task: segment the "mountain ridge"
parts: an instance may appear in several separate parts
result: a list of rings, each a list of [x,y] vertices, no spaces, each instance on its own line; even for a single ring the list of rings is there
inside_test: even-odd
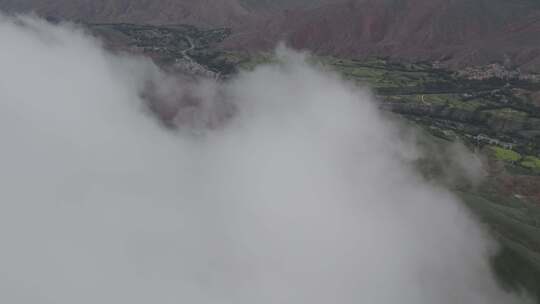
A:
[[[500,62],[510,67],[530,71],[540,71],[540,1],[526,0],[354,0],[296,0],[292,1],[244,0],[151,0],[0,0],[0,10],[11,12],[34,12],[39,15],[87,22],[108,23],[122,22],[152,24],[190,24],[203,27],[229,27],[234,32],[223,44],[223,48],[239,50],[254,51],[273,49],[280,40],[296,48],[306,49],[319,54],[358,58],[376,56],[415,61],[439,61],[451,68]]]

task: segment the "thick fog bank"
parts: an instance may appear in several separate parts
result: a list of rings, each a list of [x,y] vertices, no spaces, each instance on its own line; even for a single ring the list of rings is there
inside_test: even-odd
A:
[[[203,303],[258,304],[291,303],[470,304],[523,303],[521,298],[498,289],[487,262],[495,246],[450,192],[430,185],[415,174],[410,164],[418,152],[413,144],[402,138],[399,128],[379,113],[369,94],[305,63],[303,55],[280,49],[283,64],[260,67],[225,84],[203,82],[190,88],[198,101],[191,109],[179,111],[171,120],[181,125],[177,132],[164,128],[141,97],[151,82],[164,97],[183,90],[182,83],[171,80],[146,60],[112,55],[103,50],[98,42],[68,25],[53,26],[36,19],[0,17],[0,242],[0,303],[45,303],[66,304],[83,303]],[[223,102],[230,118],[207,127],[223,110]]]

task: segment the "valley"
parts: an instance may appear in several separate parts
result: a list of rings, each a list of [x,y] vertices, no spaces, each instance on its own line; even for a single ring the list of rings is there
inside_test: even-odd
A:
[[[314,286],[328,286],[340,280],[354,284],[334,289],[355,295],[359,278],[377,286],[379,269],[390,271],[380,277],[391,282],[388,295],[419,297],[418,303],[506,303],[501,297],[488,301],[493,294],[486,286],[532,297],[534,303],[540,304],[540,2],[536,0],[36,0],[0,0],[0,19],[8,50],[2,54],[5,84],[2,89],[5,114],[6,132],[8,152],[13,148],[13,172],[8,158],[5,185],[20,183],[22,191],[6,192],[6,208],[37,203],[30,212],[8,217],[5,231],[20,230],[9,249],[19,258],[21,252],[39,252],[36,265],[22,260],[20,266],[30,268],[29,276],[14,268],[22,283],[30,285],[42,265],[40,250],[19,250],[20,240],[36,238],[31,245],[60,236],[80,223],[64,221],[70,213],[83,220],[92,204],[102,203],[81,232],[100,245],[101,238],[114,235],[105,229],[91,238],[101,215],[108,216],[119,202],[135,201],[149,209],[131,223],[125,213],[136,212],[131,204],[111,222],[111,232],[125,230],[125,242],[144,237],[149,245],[125,249],[134,255],[132,265],[125,265],[137,280],[148,264],[148,276],[159,283],[162,275],[185,277],[204,287],[200,295],[222,299],[237,291],[239,297],[288,303],[290,286],[300,286],[299,295],[312,299]],[[308,63],[317,69],[304,68],[302,78],[280,73],[258,76],[256,67],[283,63],[274,52],[279,43],[306,54]],[[119,115],[107,100],[141,101],[145,122],[132,124],[142,133],[133,134],[119,119],[142,113],[129,107]],[[361,159],[351,157],[350,168],[363,161],[355,176],[342,180],[343,163],[353,153],[349,142],[360,142],[369,153]],[[352,211],[351,226],[342,226],[340,210],[320,211],[333,201],[368,203]],[[113,65],[101,55],[111,52],[136,63],[142,81],[136,83],[126,71],[108,74],[118,66],[133,69],[123,62]],[[232,99],[252,111],[242,126],[214,137],[212,131],[226,129],[241,108]],[[42,228],[53,227],[60,213],[59,228],[38,239],[33,231],[15,228],[30,218]],[[286,106],[297,101],[316,101],[324,99],[312,113],[291,114]],[[177,228],[184,213],[176,210],[191,205],[202,218]],[[136,232],[154,227],[144,223],[148,214],[155,214],[157,226],[168,221],[173,225],[146,235]],[[369,107],[353,112],[358,90],[367,91]],[[58,195],[71,192],[66,201],[80,202],[83,209],[58,207]],[[59,155],[56,167],[66,169],[66,176],[46,169],[50,162],[37,160]],[[176,258],[186,250],[204,259],[186,275],[193,260]],[[270,109],[277,113],[270,128],[256,120]],[[339,138],[345,128],[356,128],[354,140]],[[267,137],[279,137],[290,130],[284,120],[299,130],[267,144]],[[235,134],[254,140],[238,150]],[[71,250],[82,238],[58,240]],[[104,246],[89,246],[88,250],[109,250],[121,237]],[[368,262],[358,269],[356,259],[366,251]],[[43,204],[52,215],[32,217]],[[45,194],[33,197],[26,180],[37,180],[30,187]],[[91,263],[81,258],[72,276]],[[175,269],[152,263],[170,258]],[[50,109],[31,102],[40,99],[58,107]],[[99,157],[105,160],[87,165],[83,158]],[[244,199],[246,204],[233,210],[228,204]],[[170,250],[167,246],[181,239],[188,242]],[[299,155],[314,152],[314,158],[297,161]],[[477,269],[487,281],[474,284]],[[251,100],[269,103],[251,110]],[[193,192],[181,207],[177,197]],[[251,214],[251,202],[261,200],[261,206]],[[410,258],[411,265],[393,264],[401,258]],[[266,295],[257,294],[257,288],[271,286]],[[400,135],[413,147],[410,157]],[[125,262],[123,246],[119,258],[113,267]],[[403,155],[384,153],[398,146]],[[348,106],[326,105],[328,100],[342,102]],[[280,260],[284,248],[296,250]],[[254,287],[253,295],[244,295],[246,286]],[[77,50],[71,47],[83,40],[88,42]],[[281,181],[283,193],[271,191]],[[43,290],[53,290],[45,276]],[[92,283],[75,292],[77,299]],[[294,210],[289,205],[300,202],[306,205]],[[81,51],[92,55],[78,62]],[[469,221],[482,227],[460,227]],[[189,227],[194,233],[176,237]],[[59,73],[51,78],[48,71],[58,68]],[[377,139],[382,134],[387,140],[378,146]],[[402,194],[411,205],[401,206]],[[63,90],[66,82],[73,83],[71,90]],[[392,124],[397,135],[384,129]],[[282,200],[287,203],[274,208],[274,202]],[[357,240],[358,230],[369,231]],[[87,129],[89,140],[79,140]],[[321,194],[321,205],[311,207]],[[306,303],[330,302],[316,298]],[[490,248],[487,234],[496,240]],[[69,265],[59,258],[58,268]],[[350,124],[340,125],[334,115]],[[373,273],[363,270],[377,264]],[[162,295],[160,284],[153,294]],[[91,201],[93,192],[103,195]],[[334,79],[339,85],[325,87]],[[126,152],[114,154],[110,147]],[[261,165],[257,155],[269,162]],[[112,84],[107,79],[124,78]],[[53,248],[49,243],[35,248]],[[311,276],[296,276],[294,270]],[[179,290],[171,283],[172,295]],[[56,136],[67,136],[54,144]],[[348,247],[361,239],[359,247]],[[57,285],[62,295],[67,288]],[[247,221],[236,226],[239,217]],[[334,257],[346,256],[343,263]],[[332,89],[340,93],[324,95]],[[379,202],[389,209],[378,209]],[[353,232],[345,236],[340,229]]]
[[[453,70],[438,66],[437,62],[404,63],[386,58],[352,59],[315,55],[310,60],[323,69],[331,70],[357,85],[370,87],[383,110],[399,115],[419,128],[429,143],[430,152],[417,164],[427,180],[445,182],[445,149],[452,142],[459,141],[482,154],[488,163],[487,176],[478,187],[457,181],[448,185],[481,218],[487,223],[503,245],[502,251],[492,261],[503,285],[511,289],[525,287],[531,293],[540,294],[540,226],[540,74],[509,69],[497,64]],[[224,80],[244,70],[249,70],[261,64],[274,63],[278,60],[271,53],[230,51],[218,47],[231,33],[228,29],[201,30],[193,26],[181,25],[160,27],[125,24],[91,24],[89,30],[104,39],[110,49],[148,56],[167,71],[188,76],[207,77]]]

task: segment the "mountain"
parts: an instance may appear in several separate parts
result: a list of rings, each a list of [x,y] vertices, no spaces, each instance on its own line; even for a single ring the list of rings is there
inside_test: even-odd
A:
[[[329,2],[328,0],[242,0],[241,3],[243,6],[253,10],[259,10],[263,9],[268,10],[272,10],[295,9],[293,8],[300,9],[313,8]]]
[[[235,35],[228,42],[229,47],[266,48],[273,46],[276,41],[283,40],[297,48],[304,48],[319,53],[351,57],[360,57],[373,55],[412,60],[446,61],[450,66],[459,66],[485,64],[495,61],[503,62],[526,69],[540,69],[540,2],[528,0],[521,1],[487,0],[356,0],[321,5],[315,8],[286,10],[263,23],[259,23],[260,27],[250,35]]]
[[[174,24],[189,24],[201,26],[217,27],[228,26],[240,26],[246,21],[250,19],[250,11],[238,0],[114,0],[0,0],[0,10],[12,13],[27,12],[34,12],[42,16],[76,20],[95,23],[121,23]]]
[[[161,24],[177,24],[182,23],[208,27],[228,27],[233,29],[233,33],[223,44],[225,48],[248,50],[267,50],[274,47],[278,41],[285,41],[296,48],[307,49],[322,54],[352,57],[378,56],[417,61],[441,61],[451,67],[488,64],[495,61],[530,71],[540,71],[540,1],[535,0],[271,0],[66,0],[0,0],[0,10],[11,12],[23,12],[34,11],[40,15],[103,23],[115,23],[119,22]]]

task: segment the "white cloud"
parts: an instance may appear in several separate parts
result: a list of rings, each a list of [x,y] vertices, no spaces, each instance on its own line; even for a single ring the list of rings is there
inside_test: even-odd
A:
[[[522,300],[497,288],[487,261],[493,244],[450,192],[427,185],[407,164],[410,144],[400,139],[397,126],[380,115],[369,94],[304,63],[299,56],[282,49],[284,63],[255,69],[225,84],[208,83],[188,85],[203,105],[180,113],[195,122],[212,120],[221,114],[219,103],[231,104],[235,111],[230,119],[206,130],[207,123],[182,125],[179,132],[166,131],[146,110],[140,95],[150,81],[159,87],[172,83],[146,60],[114,56],[102,50],[98,42],[69,25],[57,27],[32,18],[0,18],[0,137],[2,141],[0,156],[0,241],[0,301],[7,303],[258,303],[449,303],[514,303]],[[159,92],[175,92],[178,88],[164,87]]]

